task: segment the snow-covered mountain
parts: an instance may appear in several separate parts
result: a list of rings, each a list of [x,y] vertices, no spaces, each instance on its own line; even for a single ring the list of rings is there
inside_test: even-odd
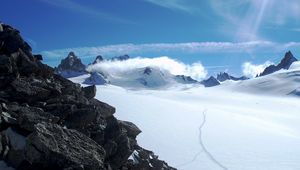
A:
[[[237,77],[232,76],[225,72],[219,73],[216,78],[212,76],[199,82],[189,76],[183,75],[173,75],[167,70],[157,67],[150,66],[142,67],[135,66],[135,67],[129,69],[125,69],[117,71],[113,68],[109,68],[112,63],[117,68],[120,65],[124,66],[128,60],[132,59],[127,55],[116,57],[109,59],[104,59],[101,55],[97,56],[93,63],[87,67],[88,72],[85,71],[85,67],[72,51],[65,60],[64,59],[57,69],[60,74],[69,79],[72,75],[74,80],[84,84],[91,84],[98,85],[109,84],[132,89],[139,89],[143,88],[156,89],[163,89],[190,84],[197,86],[213,87],[223,84],[220,88],[227,86],[234,86],[234,90],[239,90],[251,92],[251,89],[261,89],[262,93],[267,93],[276,89],[282,93],[299,95],[299,91],[297,86],[298,76],[297,78],[298,73],[295,69],[295,64],[297,60],[292,54],[291,52],[287,52],[279,64],[267,67],[261,75],[254,79],[249,79],[245,76]],[[82,76],[77,77],[78,75]]]
[[[87,84],[101,85],[105,84],[109,84],[127,88],[134,89],[146,88],[153,89],[158,89],[171,87],[175,85],[184,84],[199,84],[197,81],[188,76],[180,75],[173,75],[166,70],[162,70],[158,68],[150,67],[143,68],[139,68],[123,72],[120,74],[112,74],[101,72],[94,72],[77,77],[72,78],[70,79],[80,83]]]

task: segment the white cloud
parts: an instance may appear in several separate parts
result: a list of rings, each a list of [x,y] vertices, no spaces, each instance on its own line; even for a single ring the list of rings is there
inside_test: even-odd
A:
[[[272,42],[266,41],[250,41],[248,42],[241,42],[237,43],[229,42],[199,42],[177,43],[167,43],[145,44],[126,44],[112,45],[93,47],[84,47],[61,49],[57,50],[45,51],[40,52],[44,55],[48,57],[59,57],[66,56],[70,51],[74,51],[79,56],[86,57],[84,56],[108,55],[112,56],[116,55],[131,54],[131,53],[140,54],[146,52],[185,52],[189,53],[208,52],[216,53],[237,52],[246,52],[257,51],[261,49],[265,51],[278,51],[286,50],[281,48],[287,48],[291,46],[300,46],[300,43],[295,42],[284,44],[280,44]]]
[[[140,58],[142,57],[133,58],[123,61],[107,61],[98,63],[94,65],[92,65],[88,67],[88,71],[98,71],[108,73],[111,75],[115,75],[116,76],[120,75],[125,72],[133,70],[138,68],[151,67],[160,68],[158,69],[169,71],[171,74],[176,75],[185,75],[190,76],[195,79],[197,80],[201,80],[205,78],[207,74],[206,70],[200,62],[197,62],[190,65],[189,64],[185,64],[179,61],[170,58],[165,56],[161,56],[163,57],[151,58]]]
[[[274,63],[267,61],[265,63],[256,65],[257,64],[253,64],[250,62],[245,62],[242,66],[243,74],[246,76],[251,78],[254,77],[259,74],[263,72],[265,68],[269,66]]]

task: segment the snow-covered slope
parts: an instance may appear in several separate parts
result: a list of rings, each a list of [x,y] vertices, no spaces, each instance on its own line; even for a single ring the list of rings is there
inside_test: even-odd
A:
[[[225,90],[237,91],[255,94],[282,95],[280,96],[289,95],[293,95],[295,91],[295,90],[300,88],[300,62],[294,62],[291,66],[289,70],[280,70],[274,73],[264,76],[242,81],[235,82],[233,81],[228,81],[224,82],[221,86],[217,87],[218,88]]]
[[[279,97],[256,95],[227,91],[216,88],[208,88],[200,87],[182,91],[178,90],[169,90],[165,91],[151,90],[129,91],[119,87],[110,86],[98,86],[98,93],[96,97],[115,106],[117,110],[116,116],[123,119],[135,122],[140,127],[143,132],[138,138],[139,142],[148,148],[155,150],[160,157],[179,169],[191,170],[198,169],[203,169],[216,170],[220,169],[243,170],[295,170],[300,168],[300,164],[299,160],[300,154],[300,107],[298,98],[286,97]]]
[[[295,61],[288,70],[281,70],[269,75],[243,81],[226,81],[219,86],[208,88],[201,86],[179,86],[161,90],[151,90],[147,89],[131,90],[111,85],[97,86],[97,98],[111,104],[117,108],[116,117],[134,122],[144,131],[139,135],[138,140],[143,146],[155,151],[163,159],[180,170],[206,169],[211,170],[227,169],[232,170],[300,170],[300,112],[299,97],[288,95],[292,92],[299,95],[300,79],[300,63]],[[79,82],[86,78],[82,76],[71,80]],[[156,75],[162,73],[156,72],[154,77],[161,77]],[[127,73],[131,76],[136,74]],[[121,85],[125,82],[120,81]]]

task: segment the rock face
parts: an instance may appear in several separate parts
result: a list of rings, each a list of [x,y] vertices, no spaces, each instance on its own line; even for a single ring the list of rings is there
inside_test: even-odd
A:
[[[287,70],[291,66],[293,62],[298,61],[289,50],[285,55],[284,57],[279,64],[275,66],[276,65],[270,65],[269,67],[265,68],[265,70],[258,76],[262,76],[267,75],[273,73],[282,69],[286,69]]]
[[[41,62],[42,56],[35,57],[31,52],[31,48],[23,40],[18,31],[9,26],[4,24],[0,24],[0,74],[0,160],[4,160],[6,164],[16,169],[27,170],[38,170],[42,169],[49,170],[55,169],[60,170],[108,170],[131,169],[138,167],[141,169],[149,169],[149,165],[140,163],[132,164],[128,159],[133,152],[142,153],[146,151],[137,144],[136,137],[141,131],[134,123],[117,120],[114,116],[115,108],[94,98],[96,91],[96,86],[82,87],[54,73],[54,70]],[[63,61],[61,65],[58,69],[70,69],[78,71],[82,71],[84,68],[74,54],[70,53],[68,59]],[[154,161],[150,169],[173,169],[164,162],[149,156],[140,161]]]
[[[206,87],[211,87],[215,86],[220,85],[220,82],[214,77],[212,76],[210,77],[206,80],[201,81],[201,85],[202,84]]]
[[[87,73],[85,69],[87,67],[81,62],[80,58],[77,57],[74,52],[70,52],[66,58],[61,60],[61,62],[55,70],[56,73],[61,75],[62,76],[66,78],[79,76],[80,75]]]
[[[217,75],[217,80],[221,82],[223,82],[227,80],[231,80],[235,81],[244,80],[248,79],[248,78],[244,76],[240,77],[237,78],[237,77],[232,76],[225,72],[222,72]]]

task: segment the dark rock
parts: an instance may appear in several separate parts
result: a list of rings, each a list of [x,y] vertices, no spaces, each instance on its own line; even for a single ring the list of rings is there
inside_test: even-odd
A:
[[[150,151],[138,146],[136,146],[135,150],[131,156],[131,160],[130,158],[127,162],[127,165],[128,169],[133,170],[172,170],[176,170],[176,169],[170,166],[165,162],[161,160],[158,159],[158,156],[154,155],[155,154],[151,151]]]
[[[84,94],[84,95],[87,99],[91,99],[95,97],[96,93],[96,86],[94,85],[91,86],[83,87],[82,90]]]
[[[83,109],[79,109],[75,110],[72,114],[67,117],[65,121],[68,128],[75,129],[85,129],[93,124],[99,123],[100,119],[102,118],[100,114],[97,113],[94,109],[90,108],[85,108]]]
[[[33,55],[35,60],[39,60],[39,61],[43,60],[43,59],[42,55],[38,54],[34,55]]]
[[[18,121],[19,126],[23,129],[27,130],[28,131],[32,131],[34,130],[34,126],[38,123],[44,122],[51,123],[57,123],[59,120],[59,118],[43,111],[42,109],[34,107],[24,107],[20,108],[22,109],[19,114]]]
[[[54,104],[50,104],[43,106],[44,110],[50,113],[55,116],[59,117],[61,121],[62,119],[63,121],[76,110],[77,110],[77,109],[76,105],[72,104],[66,104],[56,103],[52,103]]]
[[[18,124],[17,121],[17,119],[9,113],[7,112],[2,112],[1,115],[1,120],[2,120],[7,124],[11,125],[15,125]]]
[[[12,62],[10,58],[11,57],[9,57],[5,55],[0,55],[0,74],[11,73],[13,72]]]
[[[83,96],[79,96],[67,95],[63,95],[58,97],[52,98],[51,98],[45,102],[48,104],[54,104],[56,103],[67,104],[84,105],[90,104],[89,103],[88,99],[87,99]]]
[[[109,140],[104,144],[104,148],[106,152],[107,156],[115,155],[117,153],[117,149],[118,147],[117,143],[111,140]]]
[[[14,90],[13,90],[11,95],[14,95],[14,98],[19,101],[26,102],[26,101],[30,102],[40,100],[44,100],[48,98],[51,92],[48,90],[41,87],[34,86],[29,83],[26,79],[15,79],[11,84]]]
[[[26,51],[27,54],[30,55],[32,50],[31,51],[31,47],[24,41],[20,35],[20,33],[18,30],[14,29],[10,26],[5,24],[1,24],[3,29],[4,30],[0,32],[0,42],[4,42],[3,43],[0,49],[0,54],[3,53],[10,54],[16,52],[20,49],[23,51]]]
[[[27,76],[32,74],[35,73],[39,73],[40,70],[36,62],[34,62],[33,58],[30,58],[33,56],[27,56],[25,52],[24,52],[20,49],[16,55],[18,55],[19,59],[18,57],[18,63],[17,61],[18,68],[20,75],[27,75]]]
[[[62,169],[66,168],[83,167],[83,169],[94,170],[104,169],[104,164],[105,152],[103,148],[91,139],[80,133],[75,130],[65,129],[55,124],[41,123],[37,124],[33,133],[28,136],[27,141],[25,152],[26,158],[29,163],[34,165],[35,164],[42,168],[53,169]]]
[[[101,114],[101,116],[105,117],[106,118],[111,116],[115,113],[116,109],[113,107],[107,104],[96,99],[92,99],[89,101],[91,106],[93,106],[94,109]]]
[[[202,84],[206,87],[211,87],[215,86],[220,85],[220,83],[217,79],[212,76],[210,77],[206,80],[201,81],[201,85]]]
[[[125,129],[128,136],[134,138],[139,134],[142,132],[136,125],[131,122],[125,121],[119,121],[119,125],[122,126],[120,127]]]
[[[109,157],[109,162],[113,170],[114,169],[118,169],[124,164],[127,162],[128,158],[134,150],[132,144],[130,140],[126,135],[126,134],[123,133],[117,137],[115,141],[115,142],[118,145],[116,153],[114,154]]]
[[[25,159],[24,150],[26,142],[25,141],[26,137],[22,135],[21,135],[11,128],[9,128],[7,129],[1,133],[1,138],[5,139],[7,141],[2,143],[3,145],[4,143],[3,147],[8,147],[9,149],[5,155],[4,160],[10,165],[16,168],[18,168]]]
[[[140,132],[139,128],[132,123],[124,121],[118,121],[113,115],[115,112],[115,108],[94,98],[96,91],[96,87],[92,86],[83,88],[78,84],[72,82],[59,75],[55,74],[53,69],[45,64],[41,63],[42,55],[32,55],[31,50],[27,43],[23,41],[18,31],[9,26],[4,24],[0,24],[0,122],[0,160],[4,160],[7,164],[21,170],[38,170],[42,169],[47,170],[57,169],[74,170],[107,170],[130,169],[131,165],[127,162],[128,158],[138,146],[135,138]],[[59,67],[63,71],[68,70],[83,71],[85,67],[74,53],[70,53]],[[162,161],[146,160],[157,167],[166,166]],[[127,60],[129,56],[118,57],[118,60]]]

